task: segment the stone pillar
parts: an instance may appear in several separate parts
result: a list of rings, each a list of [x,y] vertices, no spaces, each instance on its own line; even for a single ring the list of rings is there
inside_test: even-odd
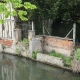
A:
[[[16,42],[20,40],[21,40],[21,29],[14,29],[14,35],[15,39],[14,39]]]
[[[33,39],[35,36],[35,31],[33,30],[34,31],[30,30],[29,29],[28,33],[29,45],[29,52],[32,53],[33,51],[33,46],[34,48],[33,43]]]

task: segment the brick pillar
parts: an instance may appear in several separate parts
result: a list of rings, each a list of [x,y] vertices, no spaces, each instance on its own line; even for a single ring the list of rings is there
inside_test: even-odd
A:
[[[29,50],[31,54],[34,50],[33,49],[34,46],[33,45],[33,39],[35,36],[35,31],[33,30],[34,31],[30,30],[29,29],[28,33],[29,45]]]

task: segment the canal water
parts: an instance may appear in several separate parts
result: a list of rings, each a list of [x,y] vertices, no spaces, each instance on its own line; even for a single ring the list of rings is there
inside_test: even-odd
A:
[[[58,68],[51,66],[41,63],[37,62],[27,59],[19,57],[6,54],[0,53],[0,80],[80,80],[80,76],[79,74],[75,74],[71,72]]]

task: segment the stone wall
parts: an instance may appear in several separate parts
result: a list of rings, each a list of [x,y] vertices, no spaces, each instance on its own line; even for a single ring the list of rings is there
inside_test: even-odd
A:
[[[36,50],[40,52],[46,53],[50,53],[53,49],[54,50],[57,52],[62,54],[66,56],[70,56],[73,52],[74,45],[73,41],[72,41],[68,39],[58,37],[50,36],[39,36],[35,35],[33,36],[30,34],[35,34],[35,31],[29,31],[29,37],[28,35],[29,39],[29,48],[31,52],[31,53]]]
[[[37,60],[41,62],[47,63],[53,65],[63,66],[62,67],[64,66],[63,60],[60,58],[56,58],[58,57],[51,56],[44,54],[38,53],[37,56]]]

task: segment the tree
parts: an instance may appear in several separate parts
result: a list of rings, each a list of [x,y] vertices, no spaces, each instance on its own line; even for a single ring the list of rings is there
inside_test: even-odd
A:
[[[24,21],[29,19],[26,17],[28,9],[29,10],[37,9],[35,8],[37,7],[29,2],[22,2],[22,0],[1,0],[0,3],[0,14],[4,13],[4,18],[8,18],[10,15],[13,16],[19,16],[21,19],[22,20]],[[10,11],[9,8],[8,4],[12,4],[13,10],[14,11]],[[2,19],[0,19],[0,22],[3,23],[5,21]]]
[[[46,19],[50,19],[54,20],[58,18],[60,18],[64,20],[70,20],[75,22],[76,21],[80,19],[80,9],[79,11],[80,7],[80,0],[26,0],[29,1],[37,6],[37,9],[33,12],[35,13],[34,16],[37,15],[38,15],[42,18]]]

